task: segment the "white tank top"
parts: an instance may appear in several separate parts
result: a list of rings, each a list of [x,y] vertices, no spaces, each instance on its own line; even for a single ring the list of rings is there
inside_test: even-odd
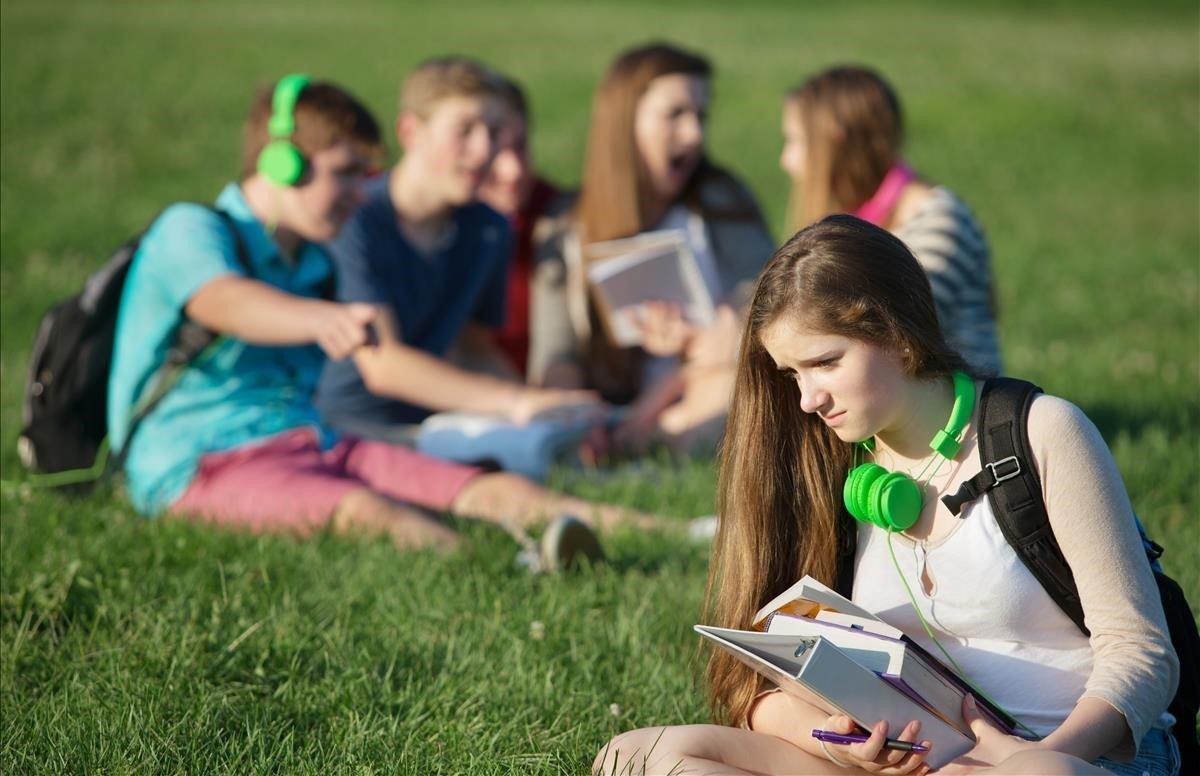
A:
[[[950,533],[936,542],[917,542],[899,533],[891,537],[896,560],[927,623],[943,646],[973,682],[1013,716],[1040,735],[1048,734],[1063,722],[1081,697],[1092,669],[1093,655],[1088,640],[1059,608],[1023,564],[1003,536],[986,497],[965,506],[961,518]],[[926,634],[899,579],[888,549],[888,533],[860,522],[852,600],[904,632],[944,663],[945,657]],[[928,596],[919,579],[925,568],[934,584]]]

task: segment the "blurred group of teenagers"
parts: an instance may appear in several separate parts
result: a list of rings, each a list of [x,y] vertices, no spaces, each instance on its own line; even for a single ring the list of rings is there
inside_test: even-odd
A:
[[[329,82],[291,74],[255,94],[245,123],[241,174],[208,206],[180,203],[167,208],[144,235],[124,285],[108,384],[108,431],[135,508],[259,532],[383,534],[402,548],[453,547],[460,539],[445,514],[490,521],[521,537],[542,530],[533,565],[546,570],[599,551],[599,537],[619,526],[683,536],[687,522],[569,496],[515,473],[432,457],[411,446],[411,428],[435,412],[498,414],[517,424],[561,412],[595,419],[581,442],[581,455],[600,464],[665,449],[679,455],[721,456],[709,615],[719,626],[746,627],[753,612],[798,577],[809,573],[882,611],[903,612],[908,603],[872,537],[895,537],[925,613],[994,695],[1028,719],[1040,741],[983,729],[972,765],[1004,772],[1083,772],[1099,767],[1173,773],[1169,713],[1179,667],[1121,476],[1093,424],[1066,400],[1039,394],[1029,409],[1029,439],[1050,523],[1072,571],[1091,635],[1079,631],[1014,559],[981,497],[953,515],[939,501],[982,471],[969,411],[952,453],[928,440],[942,430],[963,384],[975,395],[1002,369],[989,244],[971,209],[951,190],[918,174],[903,159],[904,116],[894,88],[870,67],[839,66],[813,74],[782,95],[778,113],[760,118],[782,126],[780,166],[792,182],[786,242],[777,244],[732,158],[714,161],[705,148],[714,69],[703,55],[661,42],[620,52],[596,87],[578,189],[569,191],[538,174],[529,98],[517,81],[470,57],[425,60],[403,78],[394,128],[401,158],[384,170],[382,125],[349,90]],[[871,730],[865,743],[827,746],[806,731],[855,727],[768,687],[746,667],[718,654],[709,669],[716,725],[627,732],[597,757],[598,771],[717,773],[925,772],[922,754],[884,748],[884,737],[920,740],[919,730]],[[698,325],[676,304],[647,300],[639,314],[641,346],[615,344],[588,285],[589,244],[678,229],[717,305],[711,321]],[[144,415],[138,411],[183,319],[219,335]],[[891,518],[887,487],[865,483],[855,502],[843,481],[864,454],[886,471],[911,473],[918,499],[909,518]],[[1033,685],[1003,679],[1017,643],[1056,668]],[[1016,599],[1050,602],[1034,619],[999,604]]]

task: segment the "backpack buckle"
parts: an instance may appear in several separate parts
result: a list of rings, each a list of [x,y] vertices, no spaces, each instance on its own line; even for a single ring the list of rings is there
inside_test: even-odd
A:
[[[994,481],[993,486],[994,486],[1018,476],[1022,473],[1021,461],[1014,455],[995,462],[986,464],[986,466],[991,472]],[[1010,471],[999,473],[997,468],[1006,464],[1012,464],[1014,468]]]

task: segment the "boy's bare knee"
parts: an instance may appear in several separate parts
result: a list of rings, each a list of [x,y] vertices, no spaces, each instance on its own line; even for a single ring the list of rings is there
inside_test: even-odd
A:
[[[332,519],[332,526],[335,531],[342,533],[359,533],[382,532],[386,529],[395,503],[378,493],[366,488],[361,488],[349,492],[339,501]]]
[[[359,488],[346,494],[339,503],[332,519],[332,528],[339,533],[359,535],[386,535],[401,549],[414,549],[431,546],[449,548],[458,544],[459,538],[452,530],[418,508],[402,504],[369,489]]]
[[[506,518],[524,522],[523,518],[536,512],[539,505],[547,503],[549,491],[523,476],[505,472],[498,472],[478,476],[462,490],[451,506],[451,511],[457,514],[487,518]]]

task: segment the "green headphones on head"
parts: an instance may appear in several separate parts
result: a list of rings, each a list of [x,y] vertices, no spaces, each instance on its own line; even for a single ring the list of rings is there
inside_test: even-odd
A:
[[[903,531],[915,524],[923,507],[923,495],[917,482],[907,474],[889,471],[876,463],[864,463],[853,468],[847,477],[843,491],[844,504],[853,517],[890,531]],[[955,372],[953,376],[954,402],[948,422],[931,440],[930,447],[934,454],[948,460],[954,459],[961,447],[961,437],[973,413],[975,401],[975,388],[973,380],[963,372]],[[874,451],[874,439],[870,439],[857,443],[867,450]]]
[[[304,155],[290,140],[295,130],[294,111],[302,91],[308,86],[311,80],[309,76],[302,74],[291,74],[280,79],[275,88],[272,100],[272,113],[267,126],[270,140],[260,153],[257,160],[257,171],[270,181],[281,186],[293,186],[303,177],[306,166]]]

